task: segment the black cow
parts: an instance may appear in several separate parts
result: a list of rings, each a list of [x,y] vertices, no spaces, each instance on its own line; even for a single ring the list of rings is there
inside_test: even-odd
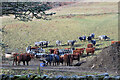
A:
[[[86,36],[82,36],[82,37],[77,38],[81,41],[85,40],[84,41],[86,40]]]
[[[91,35],[90,37],[89,35],[87,38],[88,41],[91,41],[92,39]]]

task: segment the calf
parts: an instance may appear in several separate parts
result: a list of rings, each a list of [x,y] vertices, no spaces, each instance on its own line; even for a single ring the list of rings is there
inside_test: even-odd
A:
[[[75,42],[78,42],[75,40],[68,40],[68,45],[72,44],[71,45],[73,46]]]
[[[91,48],[86,48],[86,52],[88,56],[90,52],[91,54],[92,52],[92,56],[93,55],[95,51],[95,47]]]

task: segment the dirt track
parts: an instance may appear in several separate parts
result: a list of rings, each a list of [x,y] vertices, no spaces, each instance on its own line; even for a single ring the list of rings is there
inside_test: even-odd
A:
[[[49,65],[45,67],[41,67],[41,70],[46,70],[55,71],[59,71],[74,72],[82,72],[97,73],[106,73],[106,72],[110,74],[116,75],[116,73],[115,72],[111,72],[104,69],[93,69],[95,70],[86,67],[74,66],[63,66],[65,65],[61,66],[63,65],[55,66],[49,66]],[[40,62],[39,59],[34,59],[36,60],[32,60],[29,65],[29,66],[24,65],[26,66],[22,65],[22,62],[20,66],[18,66],[14,65],[13,67],[12,62],[13,61],[7,61],[9,62],[5,61],[0,68],[5,69],[10,69],[17,70],[15,69],[22,70],[20,69],[25,70],[31,69],[32,70],[37,70],[39,66]]]

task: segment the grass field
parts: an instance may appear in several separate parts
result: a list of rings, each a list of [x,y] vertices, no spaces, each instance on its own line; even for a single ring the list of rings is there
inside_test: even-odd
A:
[[[8,51],[12,52],[14,51],[21,52],[25,52],[26,47],[29,45],[30,45],[34,46],[34,42],[44,40],[50,41],[50,43],[51,47],[49,47],[45,50],[48,51],[49,48],[56,48],[55,45],[56,40],[62,40],[63,44],[67,44],[67,40],[72,40],[76,39],[78,41],[75,45],[77,46],[75,47],[87,47],[85,46],[89,43],[87,42],[80,42],[78,38],[80,36],[84,35],[88,36],[90,33],[94,33],[97,35],[95,35],[96,37],[100,35],[106,35],[110,37],[110,38],[114,40],[118,40],[118,14],[116,14],[117,10],[117,4],[115,3],[79,3],[79,2],[74,4],[60,7],[47,11],[50,12],[56,12],[56,15],[52,16],[52,20],[47,20],[35,19],[32,21],[26,22],[15,20],[13,16],[3,16],[2,19],[2,26],[5,26],[5,31],[3,34],[3,40],[5,44],[8,44]],[[97,44],[103,44],[95,47],[97,48],[102,48],[111,44],[111,41],[97,41]],[[85,14],[111,13],[110,14],[94,15],[80,15],[84,13]],[[61,46],[58,48],[62,48],[69,47],[71,46]],[[101,51],[102,50],[98,50],[97,52],[96,50],[96,54]],[[70,15],[70,14],[74,14],[75,15]]]

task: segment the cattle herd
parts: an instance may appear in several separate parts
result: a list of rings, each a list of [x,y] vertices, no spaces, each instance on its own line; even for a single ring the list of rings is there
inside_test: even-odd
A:
[[[47,65],[51,65],[52,62],[54,66],[55,65],[59,65],[62,64],[63,66],[63,63],[68,66],[72,65],[73,60],[75,60],[80,61],[80,57],[84,55],[83,54],[86,50],[86,55],[90,55],[88,54],[91,53],[93,55],[95,51],[95,47],[94,46],[96,45],[95,34],[93,33],[91,34],[89,34],[91,35],[87,37],[85,36],[78,37],[78,39],[81,41],[85,41],[87,40],[92,43],[87,44],[87,48],[76,48],[76,49],[73,47],[73,48],[57,49],[59,48],[53,49],[49,49],[50,53],[46,54],[43,54],[41,58],[44,58],[42,59],[40,60],[44,62],[43,63]],[[47,45],[51,42],[47,41],[41,41],[39,42],[35,42],[35,47],[30,47],[32,46],[27,47],[27,50],[26,48],[27,53],[21,53],[23,54],[15,53],[11,54],[13,58],[13,66],[15,62],[17,64],[15,65],[20,65],[20,61],[21,63],[22,61],[24,66],[26,61],[27,65],[29,65],[29,61],[37,54],[35,53],[45,53],[45,50],[41,48],[45,45],[47,47],[49,46]],[[101,40],[111,39],[105,35],[101,35],[103,36],[98,36],[98,39]],[[67,44],[73,46],[75,45],[73,44],[78,41],[76,40],[68,40]],[[56,42],[56,46],[60,46],[62,43],[62,41],[57,40]],[[113,41],[112,43],[114,43]]]

